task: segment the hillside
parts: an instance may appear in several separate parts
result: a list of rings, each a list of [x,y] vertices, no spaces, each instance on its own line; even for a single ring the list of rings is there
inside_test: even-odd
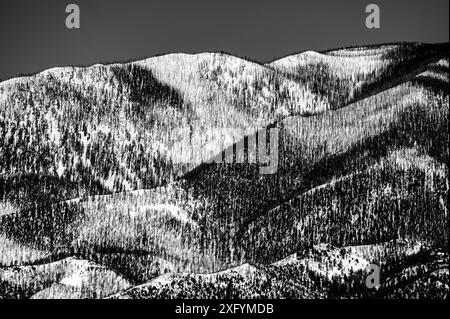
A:
[[[30,77],[11,79],[0,84],[0,131],[2,136],[0,196],[8,198],[9,204],[20,209],[31,207],[37,202],[44,203],[91,195],[150,188],[165,184],[199,164],[243,136],[265,126],[277,117],[314,108],[327,108],[317,104],[317,97],[294,82],[278,77],[274,72],[256,64],[221,54],[169,55],[123,65],[96,65],[86,68],[61,68],[51,69]],[[9,189],[22,190],[9,193]]]
[[[102,298],[130,287],[131,284],[111,270],[87,260],[80,260],[73,258],[68,258],[57,262],[34,266],[22,266],[6,269],[0,269],[0,275],[2,298],[21,298],[44,299],[59,299]]]
[[[0,84],[0,132],[3,137],[0,158],[0,196],[7,198],[8,205],[19,210],[32,207],[37,203],[50,203],[72,198],[140,189],[147,189],[166,184],[183,175],[222,150],[255,131],[290,115],[319,113],[325,110],[343,107],[332,96],[347,97],[344,102],[354,100],[373,91],[374,87],[389,85],[405,73],[418,72],[424,63],[444,54],[445,45],[402,44],[375,56],[384,68],[373,67],[371,50],[355,63],[348,65],[345,50],[328,52],[326,57],[333,56],[331,61],[313,56],[307,68],[293,77],[286,72],[223,54],[209,53],[195,55],[171,54],[128,64],[100,65],[84,68],[69,67],[51,69],[29,77],[11,79]],[[327,79],[338,72],[331,65],[343,65],[349,70],[336,79]],[[349,77],[357,77],[358,94],[350,92],[355,82],[340,85]],[[321,68],[327,62],[330,70]]]
[[[0,197],[0,295],[9,298],[44,298],[63,297],[86,298],[116,297],[147,298],[361,298],[441,298],[448,290],[448,148],[449,70],[448,45],[402,44],[353,48],[318,53],[310,51],[262,65],[221,53],[171,54],[126,64],[98,65],[86,68],[55,68],[30,77],[13,79],[0,83]],[[273,132],[277,133],[276,145],[269,155],[276,169],[269,174],[261,174],[262,162],[248,160],[262,150],[261,132]],[[374,262],[383,266],[385,280],[376,292],[365,288],[366,265]],[[83,275],[88,291],[66,286],[76,268],[101,269],[99,275]],[[38,271],[38,280],[35,284],[29,276]],[[238,150],[243,151],[244,163],[238,161]]]
[[[436,250],[429,254],[425,252],[426,247],[405,242],[386,242],[369,248],[356,246],[339,249],[328,245],[318,245],[269,265],[252,265],[246,264],[213,274],[165,274],[149,282],[110,296],[114,299],[141,299],[162,298],[179,299],[202,298],[240,299],[259,298],[299,298],[303,299],[330,298],[429,298],[431,294],[435,298],[444,298],[448,292],[448,269],[444,269],[448,261],[448,254]],[[375,261],[387,268],[396,265],[382,274],[387,279],[378,290],[368,290],[365,286],[365,277],[368,273],[366,268],[369,263]],[[367,253],[368,249],[380,255],[385,254],[390,257],[375,258]],[[398,270],[399,266],[403,266],[402,270]]]

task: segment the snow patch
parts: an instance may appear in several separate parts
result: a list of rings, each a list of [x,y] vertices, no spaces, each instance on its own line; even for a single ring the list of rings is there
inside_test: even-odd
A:
[[[197,225],[197,223],[192,220],[185,211],[174,205],[168,204],[158,204],[156,205],[149,205],[141,206],[139,210],[139,214],[144,214],[150,211],[156,211],[168,213],[176,219],[186,224]]]

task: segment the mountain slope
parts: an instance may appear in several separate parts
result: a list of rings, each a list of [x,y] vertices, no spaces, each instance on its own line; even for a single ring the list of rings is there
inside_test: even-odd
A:
[[[131,284],[111,270],[86,260],[79,260],[75,258],[68,258],[60,261],[41,265],[31,266],[23,266],[7,268],[0,268],[0,278],[2,294],[2,298],[62,299],[73,298],[101,298],[113,294],[130,287]]]
[[[393,278],[380,296],[400,294],[402,284],[412,291],[428,284],[427,277],[415,276],[411,283],[395,279],[404,273],[441,264],[440,250],[447,250],[448,222],[448,63],[448,46],[399,44],[386,47],[336,50],[320,54],[308,53],[263,66],[223,54],[169,55],[121,65],[53,69],[30,78],[9,80],[0,84],[0,126],[3,137],[0,188],[0,250],[4,252],[1,261],[3,267],[48,265],[69,258],[89,260],[118,274],[130,285],[150,287],[147,297],[190,296],[186,289],[151,288],[167,279],[186,285],[194,275],[197,297],[208,291],[210,296],[251,297],[271,296],[281,288],[280,297],[368,296],[359,270],[349,271],[343,266],[354,263],[354,257],[344,258],[338,267],[328,267],[328,262],[307,261],[309,257],[285,269],[285,258],[294,254],[304,256],[311,248],[323,243],[336,246],[325,251],[335,258],[339,248],[370,251],[386,242],[408,241],[424,247],[416,260],[401,262],[394,256],[407,252],[408,247],[384,251]],[[249,154],[260,150],[255,130],[269,132],[273,129],[278,133],[275,153],[271,155],[277,168],[273,174],[259,174],[264,163],[248,163]],[[92,292],[71,291],[57,280],[25,297],[71,296],[100,297]],[[231,153],[232,163],[205,163],[211,158],[228,157]],[[445,274],[432,270],[433,278],[447,286]],[[344,287],[328,277],[334,273],[343,273]],[[225,281],[208,290],[204,286],[217,279],[216,271]],[[239,146],[243,148],[246,163],[236,163]],[[50,267],[43,272],[50,277],[59,272]],[[313,264],[324,271],[309,271]],[[345,281],[355,273],[358,281]],[[297,75],[300,66],[307,74]],[[377,260],[364,254],[366,261]],[[293,275],[288,286],[285,278]]]
[[[369,248],[364,246],[351,246],[339,249],[328,245],[318,245],[288,257],[270,265],[252,265],[246,264],[217,273],[207,274],[165,274],[145,284],[136,286],[109,297],[116,299],[144,299],[163,298],[168,299],[217,298],[225,299],[272,298],[378,298],[395,297],[406,298],[429,297],[444,298],[448,291],[448,270],[444,268],[443,259],[448,264],[448,254],[441,251],[426,252],[427,248],[420,243],[398,242],[386,242],[378,245],[373,245]],[[370,273],[366,265],[375,262],[383,266],[383,277],[387,279],[377,290],[368,290],[365,285],[366,276]],[[418,285],[420,295],[416,295],[418,289],[399,289],[404,285]],[[416,282],[425,281],[428,276],[431,280],[425,285]],[[430,273],[426,278],[423,273]],[[373,257],[375,252],[379,257]]]

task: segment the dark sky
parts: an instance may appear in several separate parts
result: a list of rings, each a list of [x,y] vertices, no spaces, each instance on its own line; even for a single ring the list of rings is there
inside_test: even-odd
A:
[[[318,50],[358,44],[369,44],[398,41],[449,42],[449,0],[265,0],[148,0],[128,0],[124,1],[108,0],[2,0],[0,6],[0,79],[5,79],[21,73],[34,73],[50,67],[68,65],[84,65],[131,60],[169,52],[186,52],[190,53],[221,50],[242,56],[247,56],[262,62],[303,50]],[[70,30],[65,27],[65,7],[70,3],[79,4],[81,11],[81,29]],[[381,29],[367,29],[365,25],[365,6],[371,3],[377,3],[381,9]]]

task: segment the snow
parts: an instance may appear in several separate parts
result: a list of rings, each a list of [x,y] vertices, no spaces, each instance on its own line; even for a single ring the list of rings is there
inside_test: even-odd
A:
[[[145,205],[140,207],[139,212],[140,214],[144,214],[150,211],[160,211],[165,212],[169,214],[178,220],[184,223],[193,225],[197,225],[188,215],[185,211],[174,205],[168,204],[158,204],[154,205]]]
[[[326,52],[327,55],[342,56],[350,56],[348,57],[357,56],[370,56],[379,55],[377,56],[383,55],[399,47],[400,46],[395,44],[393,45],[382,45],[378,47],[363,47],[347,48]]]
[[[202,278],[202,280],[210,281],[213,282],[219,278],[221,277],[233,275],[233,274],[238,275],[242,277],[247,280],[251,279],[254,276],[259,272],[258,268],[248,263],[243,264],[236,267],[209,274],[197,274],[197,276]]]
[[[358,74],[367,74],[378,68],[384,67],[387,63],[381,54],[370,56],[345,56],[325,54],[318,53],[314,51],[307,51],[300,54],[286,57],[282,59],[272,62],[269,66],[287,70],[293,70],[298,67],[313,64],[324,63],[331,69],[330,71],[340,77],[345,77],[349,78],[354,76],[355,72]]]
[[[61,284],[78,288],[82,288],[86,281],[85,275],[82,270],[78,270],[78,271],[73,273],[67,277],[64,277],[60,282]]]
[[[415,168],[419,169],[425,173],[428,178],[433,179],[433,174],[436,174],[445,180],[448,174],[448,170],[445,165],[442,164],[433,158],[426,154],[421,154],[417,149],[413,148],[404,148],[391,152],[389,155],[389,161],[393,162],[404,170]]]
[[[107,134],[111,133],[111,128],[105,124],[104,123],[100,124],[97,128],[97,132],[100,132],[106,135],[109,135]]]
[[[166,274],[159,276],[148,283],[140,286],[142,287],[149,286],[149,285],[154,286],[163,286],[171,284],[171,283],[173,279],[173,274],[169,273],[166,273]],[[139,288],[139,286],[138,286],[135,288]]]
[[[18,211],[16,207],[14,207],[14,205],[7,201],[4,201],[0,200],[0,216],[5,215],[11,214],[16,212]]]
[[[60,283],[69,286],[80,288],[88,281],[88,273],[89,269],[96,265],[90,261],[84,260],[80,260],[71,257],[64,260],[62,262],[65,266],[65,272],[63,277],[60,281]]]
[[[113,190],[114,188],[114,184],[116,176],[114,174],[110,174],[106,180],[102,183],[104,187],[105,187],[110,190]]]
[[[297,263],[298,262],[297,253],[293,253],[295,254],[290,255],[287,257],[272,264],[274,266],[283,266]]]
[[[450,82],[449,81],[448,73],[439,73],[435,71],[432,71],[428,70],[417,75],[418,78],[425,77],[425,78],[427,77],[439,80],[446,82]]]
[[[442,59],[440,60],[435,64],[442,67],[449,68],[449,60],[447,59]]]
[[[365,271],[369,265],[369,261],[362,257],[347,251],[343,257],[341,254],[341,250],[337,248],[333,248],[326,244],[314,245],[313,251],[311,256],[306,255],[304,259],[299,259],[299,263],[304,265],[309,270],[319,275],[327,278],[331,280],[335,277],[340,277],[347,276],[355,272],[361,271]]]
[[[215,93],[218,98],[217,102],[220,106],[222,98],[225,104],[230,104],[229,98],[234,95],[232,90],[240,90],[245,86],[252,105],[264,111],[264,105],[272,105],[275,97],[274,87],[269,84],[269,76],[274,73],[273,69],[229,55],[214,53],[203,53],[198,55],[172,54],[143,60],[135,63],[153,71],[154,75],[163,83],[168,84],[180,91],[185,99],[198,107],[204,103],[203,99]],[[274,106],[278,115],[286,115],[292,109],[299,112],[315,110],[324,110],[328,108],[328,103],[295,81],[283,78],[280,87],[280,92],[287,91],[291,99]],[[257,81],[262,86],[261,90],[256,91],[253,84]],[[222,95],[225,90],[226,96]]]
[[[57,173],[59,177],[62,177],[63,176],[66,169],[65,168],[64,163],[63,165],[62,161],[59,161],[58,164],[58,168],[57,166],[56,173]]]
[[[44,117],[48,125],[49,131],[49,135],[50,141],[52,141],[55,145],[59,146],[61,138],[61,134],[58,129],[58,124],[56,120],[50,113],[46,113]]]

